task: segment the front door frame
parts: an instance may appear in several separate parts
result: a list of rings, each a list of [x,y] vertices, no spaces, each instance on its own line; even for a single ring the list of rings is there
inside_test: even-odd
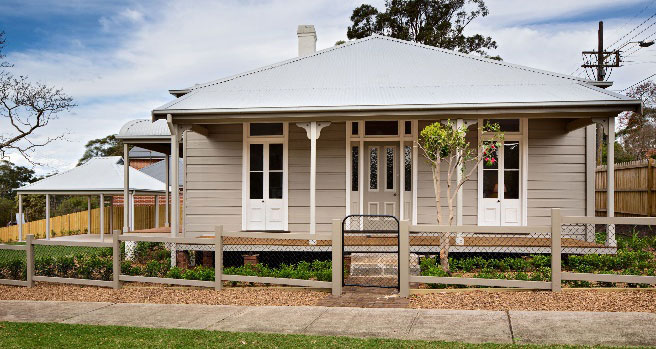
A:
[[[282,123],[283,127],[283,134],[275,136],[250,136],[250,122],[243,122],[243,139],[242,168],[242,230],[248,230],[248,216],[250,212],[250,171],[249,167],[250,161],[250,144],[283,144],[283,194],[282,203],[283,225],[283,230],[288,232],[288,194],[289,186],[288,149],[289,123],[279,121],[270,123]],[[267,158],[262,161],[268,161]]]
[[[527,226],[527,195],[528,173],[528,119],[519,117],[520,127],[520,132],[508,132],[504,133],[504,141],[519,141],[520,145],[520,171],[519,189],[521,214],[521,226]],[[484,211],[483,196],[483,161],[478,163],[477,190],[477,198],[478,208],[477,217],[478,225],[485,225],[483,218]],[[479,119],[478,138],[480,148],[482,142],[489,140],[492,136],[483,134],[482,130],[484,119]]]

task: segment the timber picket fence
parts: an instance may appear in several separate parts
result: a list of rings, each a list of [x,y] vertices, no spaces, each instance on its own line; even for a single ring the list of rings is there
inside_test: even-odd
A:
[[[614,178],[615,184],[614,188],[615,192],[614,197],[615,201],[614,206],[616,216],[656,216],[656,160],[651,159],[615,164],[615,171]],[[595,207],[597,216],[606,216],[607,192],[607,167],[604,165],[596,168],[595,177]]]

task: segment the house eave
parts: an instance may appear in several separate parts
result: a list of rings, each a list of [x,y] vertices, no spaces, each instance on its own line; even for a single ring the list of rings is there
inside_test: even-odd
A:
[[[469,114],[475,114],[524,113],[528,114],[545,113],[581,113],[585,112],[600,113],[618,113],[628,111],[642,113],[642,103],[639,99],[632,100],[559,102],[485,103],[471,103],[428,105],[380,105],[314,106],[270,108],[239,108],[178,109],[154,110],[151,113],[153,120],[165,119],[168,114],[181,117],[201,116],[209,118],[224,119],[262,118],[267,115],[283,115],[288,118],[302,118],[330,114],[377,113],[398,112],[423,114],[427,113],[442,114],[446,113]]]

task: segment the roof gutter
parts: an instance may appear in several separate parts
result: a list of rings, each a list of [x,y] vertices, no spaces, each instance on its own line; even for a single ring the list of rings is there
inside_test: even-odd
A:
[[[151,113],[153,121],[160,119],[166,119],[167,115],[221,115],[262,114],[297,113],[349,112],[394,111],[437,111],[460,110],[471,110],[475,112],[492,109],[514,109],[557,108],[561,107],[570,108],[596,107],[621,109],[642,113],[643,107],[642,101],[638,99],[614,101],[566,102],[509,103],[469,104],[423,105],[390,105],[315,107],[303,107],[259,108],[223,109],[219,108],[197,109],[181,109],[153,110]]]

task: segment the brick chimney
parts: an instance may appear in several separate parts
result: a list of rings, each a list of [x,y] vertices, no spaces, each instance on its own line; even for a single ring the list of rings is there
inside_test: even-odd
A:
[[[317,37],[314,25],[299,25],[297,30],[298,40],[298,51],[299,57],[307,56],[316,52],[316,43]]]

